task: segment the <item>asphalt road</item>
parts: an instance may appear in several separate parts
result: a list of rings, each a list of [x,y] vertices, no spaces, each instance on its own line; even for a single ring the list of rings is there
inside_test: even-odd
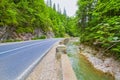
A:
[[[9,44],[4,45],[0,45],[0,80],[23,80],[27,77],[30,72],[37,64],[43,57],[52,47],[55,43],[61,40],[62,39],[47,39],[45,40],[40,40],[34,41],[24,42]]]

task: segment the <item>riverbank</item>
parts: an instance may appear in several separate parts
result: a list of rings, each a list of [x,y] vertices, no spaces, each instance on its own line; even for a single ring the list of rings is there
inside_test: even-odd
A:
[[[101,53],[95,50],[88,46],[82,45],[81,43],[80,48],[80,54],[85,55],[83,56],[87,56],[86,57],[92,64],[95,68],[99,70],[105,72],[103,73],[108,73],[112,74],[115,78],[115,80],[120,80],[120,62],[111,57],[103,57],[103,55],[101,55]]]
[[[74,71],[76,75],[77,79],[78,80],[115,80],[113,76],[109,74],[105,75],[107,74],[103,72],[93,67],[93,66],[90,62],[86,57],[87,56],[85,56],[81,54],[80,55],[79,46],[78,48],[79,43],[78,40],[70,40],[66,46],[67,48],[67,53],[69,57],[71,63]]]

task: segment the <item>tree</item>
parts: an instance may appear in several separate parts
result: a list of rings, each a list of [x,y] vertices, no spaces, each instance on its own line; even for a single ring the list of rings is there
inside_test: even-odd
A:
[[[55,2],[53,5],[53,9],[56,11],[56,7]]]
[[[49,7],[49,0],[47,0],[47,4]]]
[[[52,7],[52,0],[47,0],[47,5],[50,7]]]
[[[63,14],[66,16],[67,16],[66,9],[64,8]]]
[[[120,26],[119,22],[120,18],[119,15],[120,17],[120,1],[118,0],[89,0],[89,2],[85,0],[79,0],[78,3],[79,8],[77,12],[77,16],[79,24],[79,25],[81,32],[80,31],[81,35],[80,37],[81,41],[81,42],[91,45],[95,44],[95,47],[98,47],[99,45],[99,49],[101,46],[103,50],[104,49],[105,52],[109,52],[113,55],[116,55],[119,59],[120,57],[120,53],[119,55],[120,49],[120,43],[118,43],[120,39],[120,31],[119,33],[120,27],[117,26]],[[106,55],[108,55],[107,53]]]
[[[57,4],[57,11],[60,12],[61,12],[59,4]]]
[[[52,7],[52,0],[50,0],[50,7]]]
[[[33,35],[35,34],[35,30],[38,29],[43,30],[41,31],[45,34],[43,35],[47,35],[48,32],[53,32],[55,35],[55,37],[63,37],[67,34],[72,35],[75,33],[72,26],[74,25],[69,25],[66,18],[68,18],[65,15],[61,14],[61,10],[58,3],[58,11],[56,11],[56,6],[54,3],[53,8],[49,6],[52,5],[52,1],[53,0],[47,0],[47,4],[46,6],[44,0],[0,0],[0,27],[5,27],[5,34],[1,35],[0,36],[0,40],[9,39],[14,39],[14,33],[19,36],[19,34],[24,34],[29,33]],[[67,28],[68,30],[68,31],[66,30]],[[65,12],[66,14],[66,9]]]

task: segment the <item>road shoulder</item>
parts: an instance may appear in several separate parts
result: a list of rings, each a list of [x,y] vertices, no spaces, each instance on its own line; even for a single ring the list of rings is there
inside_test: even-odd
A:
[[[58,44],[57,42],[53,47],[38,64],[33,70],[27,78],[26,80],[61,80],[61,71],[60,73],[61,69],[60,62],[56,60],[55,56],[56,50],[56,48]]]

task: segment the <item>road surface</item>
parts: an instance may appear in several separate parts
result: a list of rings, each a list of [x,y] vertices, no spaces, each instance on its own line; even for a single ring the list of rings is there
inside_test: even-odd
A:
[[[12,44],[0,45],[0,80],[23,80],[27,77],[30,72],[37,64],[42,58],[52,47],[55,43],[61,40],[62,39],[48,39],[44,40],[31,41],[27,42],[15,43]]]

